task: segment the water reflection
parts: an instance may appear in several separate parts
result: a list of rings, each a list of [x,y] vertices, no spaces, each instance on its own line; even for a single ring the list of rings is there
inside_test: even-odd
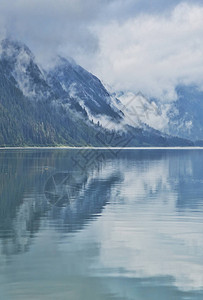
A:
[[[0,265],[0,284],[5,288],[4,299],[29,299],[36,298],[36,287],[42,282],[39,292],[45,291],[43,299],[49,299],[51,295],[56,298],[60,295],[59,299],[81,299],[141,299],[203,299],[203,224],[202,220],[203,206],[203,172],[202,167],[203,151],[151,150],[123,151],[116,156],[107,151],[99,152],[88,150],[85,154],[78,151],[51,150],[31,151],[0,151],[0,237],[1,256]],[[16,280],[19,286],[13,289],[20,294],[12,296],[4,283],[5,272],[8,284]],[[5,257],[9,265],[2,267]],[[53,289],[49,290],[51,282]],[[52,276],[54,271],[54,283]]]
[[[105,227],[105,222],[102,231],[105,234],[110,226],[113,233],[110,240],[105,238],[101,246],[99,259],[97,268],[104,269],[109,276],[114,276],[130,278],[155,278],[160,276],[165,277],[170,276],[174,286],[183,291],[195,290],[202,290],[203,286],[203,223],[202,219],[203,207],[203,172],[202,168],[203,152],[170,152],[164,151],[157,160],[150,151],[151,157],[146,154],[146,160],[142,155],[142,160],[134,160],[127,164],[121,162],[124,179],[118,192],[116,213],[110,211],[112,221]]]
[[[39,230],[40,226],[40,220],[44,218],[53,219],[56,227],[63,231],[69,232],[78,230],[82,228],[84,224],[101,213],[103,208],[109,200],[110,191],[112,187],[116,182],[121,180],[119,173],[112,171],[106,178],[99,176],[101,164],[98,162],[82,169],[77,166],[72,158],[72,154],[65,152],[58,153],[54,151],[50,152],[31,151],[23,152],[4,152],[2,159],[3,163],[1,173],[1,191],[2,189],[0,204],[1,208],[0,229],[0,236],[3,240],[2,251],[6,255],[20,253],[28,250],[32,239]]]

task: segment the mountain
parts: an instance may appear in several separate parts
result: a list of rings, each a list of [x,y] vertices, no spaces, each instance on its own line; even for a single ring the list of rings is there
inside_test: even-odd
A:
[[[39,67],[36,63],[34,56],[28,47],[22,43],[17,41],[13,41],[8,39],[4,39],[1,44],[1,61],[8,78],[14,78],[16,82],[16,86],[21,90],[24,95],[30,99],[40,100],[45,99],[52,96],[52,92],[46,81],[45,75],[43,71]]]
[[[47,77],[49,84],[52,88],[56,94],[58,94],[61,98],[68,97],[72,99],[75,102],[79,103],[88,113],[89,118],[99,118],[102,114],[108,117],[115,122],[122,119],[122,114],[113,104],[112,98],[101,82],[97,77],[90,73],[80,66],[76,64],[73,60],[58,57],[54,68],[50,70]]]
[[[60,116],[52,107],[49,103],[40,101],[36,103],[25,97],[20,89],[16,87],[16,81],[9,73],[9,79],[5,74],[4,67],[0,61],[0,145],[3,146],[44,145],[62,144],[67,143],[71,145],[78,144],[83,144],[94,132],[91,127],[87,127],[86,123],[80,122],[82,123],[77,122],[77,132],[76,134],[75,123],[71,115],[66,113],[65,119],[62,112]]]
[[[7,39],[1,42],[0,53],[0,146],[31,146],[35,145],[48,146],[62,145],[77,146],[81,145],[108,146],[162,146],[193,145],[190,141],[174,137],[153,128],[143,122],[136,124],[133,121],[133,116],[130,115],[130,110],[123,106],[119,99],[109,93],[99,79],[78,65],[72,60],[58,57],[55,66],[50,70],[46,71],[38,65],[33,54],[27,46],[20,42]]]
[[[121,92],[116,94],[116,96],[126,107],[127,114],[134,114],[133,122],[137,124],[143,128],[143,124],[169,135],[191,140],[196,144],[203,144],[200,140],[203,140],[203,92],[197,86],[177,86],[176,90],[177,98],[173,101],[167,102],[156,99],[152,99],[145,97],[142,93],[135,94],[131,92]]]
[[[195,141],[199,140],[203,140],[203,91],[199,90],[197,86],[177,86],[176,90],[178,98],[172,105],[168,113],[169,117],[168,133],[173,135],[175,134],[182,137]]]
[[[64,105],[57,106],[55,103],[59,99],[47,82],[45,72],[39,68],[32,53],[24,44],[15,41],[5,40],[1,43],[2,52],[0,62],[0,144],[9,146],[36,145],[55,145],[59,144],[78,145],[83,145],[97,142],[95,137],[96,131],[91,124],[87,124],[86,120],[82,116],[83,110],[81,107],[76,108],[82,112],[76,114],[74,109],[70,109]]]

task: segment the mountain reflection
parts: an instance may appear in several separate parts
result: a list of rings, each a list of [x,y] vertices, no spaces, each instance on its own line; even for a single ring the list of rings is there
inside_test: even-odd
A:
[[[76,150],[31,150],[27,151],[0,151],[0,245],[1,253],[0,268],[6,261],[12,261],[13,268],[6,268],[11,283],[16,281],[15,272],[20,276],[19,293],[27,284],[24,263],[28,266],[30,277],[30,288],[35,291],[41,280],[49,289],[51,280],[56,288],[55,296],[61,291],[61,282],[63,282],[65,299],[67,294],[67,282],[73,295],[73,299],[84,299],[84,290],[89,292],[87,299],[96,299],[100,288],[109,294],[98,299],[150,299],[163,298],[166,293],[166,299],[202,299],[203,277],[203,252],[202,217],[203,207],[202,194],[203,186],[202,151],[168,150],[144,150],[128,151],[124,150],[119,153],[113,153],[107,150],[103,151],[87,150],[83,152]],[[26,255],[11,256],[14,254],[26,252]],[[150,294],[151,288],[155,289],[154,294]],[[92,285],[92,277],[97,284]],[[36,280],[33,286],[33,275]],[[91,296],[94,289],[95,297]]]
[[[100,176],[102,164],[105,164],[105,156],[102,161],[97,161],[82,169],[77,165],[72,157],[72,153],[65,151],[58,152],[56,151],[25,151],[17,152],[13,151],[5,152],[1,152],[1,176],[0,185],[1,189],[0,206],[0,239],[2,239],[2,252],[6,255],[24,252],[29,249],[32,239],[39,230],[42,219],[53,219],[56,229],[65,232],[73,232],[82,229],[85,224],[91,219],[101,214],[103,208],[109,200],[110,192],[113,185],[121,180],[121,175],[117,172],[111,172],[105,178]],[[73,155],[77,156],[81,159],[81,154]]]

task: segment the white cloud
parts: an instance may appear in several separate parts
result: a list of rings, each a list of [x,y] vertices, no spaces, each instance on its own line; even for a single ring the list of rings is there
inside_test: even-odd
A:
[[[129,125],[136,127],[142,127],[143,129],[143,124],[146,124],[155,129],[160,130],[167,128],[169,120],[168,113],[171,106],[170,104],[163,104],[159,103],[159,105],[153,101],[150,101],[140,94],[135,94],[131,92],[128,92],[121,95],[122,96],[118,95],[118,99],[122,102],[121,109],[124,113],[125,117],[125,122]],[[124,109],[123,107],[124,104]]]
[[[40,62],[47,63],[54,53],[60,52],[62,47],[66,49],[66,54],[70,56],[81,53],[92,52],[96,51],[97,47],[97,38],[90,32],[88,27],[94,20],[98,18],[98,14],[102,9],[102,4],[101,0],[96,1],[92,0],[83,1],[81,0],[61,0],[57,1],[51,0],[17,0],[12,3],[12,5],[6,0],[2,0],[0,4],[0,19],[4,18],[4,26],[7,36],[18,39],[28,44],[28,45],[36,55]]]
[[[175,88],[177,84],[196,84],[203,87],[203,11],[203,6],[198,5],[178,4],[170,14],[154,15],[144,14],[129,19],[125,22],[121,23],[115,21],[109,24],[94,28],[99,40],[99,53],[96,60],[98,65],[92,70],[104,80],[118,89],[144,92],[148,96],[152,96],[168,100],[176,100]]]
[[[202,87],[203,61],[203,6],[199,0],[186,0],[185,5],[179,0],[172,0],[168,1],[156,0],[149,1],[145,0],[86,0],[61,0],[57,1],[51,0],[16,0],[11,4],[6,0],[2,0],[0,4],[0,39],[6,34],[27,43],[37,57],[38,61],[46,66],[55,54],[60,54],[72,57],[83,66],[94,73],[105,82],[114,86],[118,89],[136,92],[142,91],[147,96],[153,96],[168,100],[173,100],[177,97],[174,88],[179,83],[189,84],[194,83]]]

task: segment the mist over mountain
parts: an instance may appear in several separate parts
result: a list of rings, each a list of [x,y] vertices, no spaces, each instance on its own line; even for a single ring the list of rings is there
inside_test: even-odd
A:
[[[5,39],[1,43],[0,70],[0,130],[0,146],[64,145],[73,146],[81,145],[108,146],[163,146],[194,145],[189,140],[171,136],[166,131],[160,132],[159,128],[147,123],[147,119],[140,118],[144,114],[133,110],[114,94],[108,92],[99,79],[87,71],[72,60],[57,56],[55,64],[51,69],[44,70],[41,66],[38,65],[32,52],[26,45],[20,42],[9,39]],[[177,136],[175,130],[172,135]]]
[[[170,135],[177,136],[195,141],[203,140],[203,92],[196,85],[180,85],[176,87],[177,99],[174,101],[165,102],[155,98],[148,98],[142,94],[135,94],[131,92],[125,93],[118,93],[117,96],[122,103],[128,105],[128,110],[135,113],[133,121],[138,124],[143,123],[157,130]]]

